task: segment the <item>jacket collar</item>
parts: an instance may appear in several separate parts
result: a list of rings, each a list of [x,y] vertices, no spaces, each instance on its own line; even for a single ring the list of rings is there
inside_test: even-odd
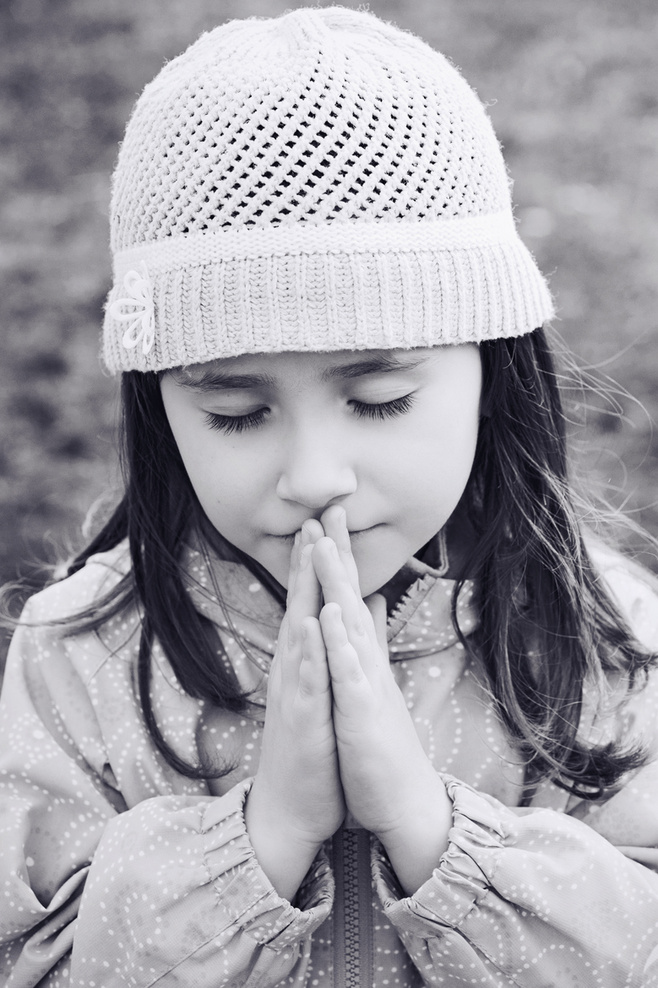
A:
[[[238,561],[220,558],[206,549],[190,545],[186,550],[183,562],[187,578],[187,589],[197,610],[226,632],[248,647],[250,653],[260,653],[256,663],[267,668],[273,655],[284,608],[248,569]],[[389,654],[392,661],[408,660],[439,652],[455,644],[458,639],[451,621],[451,605],[455,581],[440,577],[432,567],[414,558],[395,577],[396,584],[406,588],[389,614],[388,623]],[[473,602],[473,583],[467,581],[460,592],[457,608],[458,621],[464,635],[470,634],[477,624]]]

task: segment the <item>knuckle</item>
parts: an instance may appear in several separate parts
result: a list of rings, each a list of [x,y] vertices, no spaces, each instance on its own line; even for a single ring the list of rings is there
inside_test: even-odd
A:
[[[300,679],[297,691],[301,700],[307,700],[316,698],[323,690],[318,688],[318,684],[309,679]]]

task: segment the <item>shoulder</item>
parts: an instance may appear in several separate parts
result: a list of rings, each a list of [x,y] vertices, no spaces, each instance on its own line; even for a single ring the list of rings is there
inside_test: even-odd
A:
[[[632,559],[625,556],[620,552],[598,542],[589,545],[589,552],[595,568],[638,641],[648,650],[658,652],[658,577]]]
[[[589,547],[592,561],[606,588],[636,639],[649,652],[649,659],[644,670],[630,680],[627,672],[607,673],[605,687],[601,684],[586,691],[585,707],[591,706],[593,717],[591,740],[602,743],[623,741],[626,746],[641,744],[652,762],[658,755],[658,664],[650,655],[658,656],[658,579],[649,571],[621,553],[599,543]]]
[[[123,541],[111,550],[91,556],[80,570],[70,576],[50,585],[29,599],[24,612],[24,618],[28,616],[30,622],[40,623],[65,621],[87,611],[111,592],[130,571],[130,557],[127,542]]]
[[[111,593],[130,571],[128,547],[123,542],[112,550],[91,557],[78,572],[47,587],[29,599],[16,625],[7,656],[6,680],[17,676],[19,681],[30,680],[32,693],[49,696],[58,695],[64,683],[81,699],[72,683],[80,681],[87,684],[97,675],[111,657],[131,662],[132,650],[131,645],[141,622],[135,605],[130,603],[119,611],[112,607]]]

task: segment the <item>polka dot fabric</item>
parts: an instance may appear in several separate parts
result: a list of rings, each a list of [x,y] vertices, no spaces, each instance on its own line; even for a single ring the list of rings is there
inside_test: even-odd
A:
[[[128,568],[125,547],[91,560],[81,572],[32,599],[12,644],[2,700],[0,764],[0,950],[2,981],[9,988],[104,988],[134,986],[338,988],[333,952],[343,944],[335,920],[331,847],[322,848],[292,904],[279,897],[260,868],[245,829],[243,807],[259,757],[267,675],[281,616],[280,607],[253,576],[232,560],[215,560],[193,545],[187,555],[188,590],[196,606],[216,622],[227,656],[242,684],[256,690],[249,715],[228,714],[184,694],[160,648],[154,651],[153,698],[158,720],[171,744],[187,759],[203,754],[234,763],[232,774],[210,783],[185,779],[164,763],[143,727],[133,681],[140,619],[134,611],[109,620],[99,633],[67,638],[42,623],[74,612],[97,599]],[[404,574],[408,588],[389,620],[392,667],[428,755],[444,778],[455,809],[449,847],[434,875],[411,897],[404,897],[382,847],[370,839],[372,885],[361,890],[371,901],[372,988],[435,986],[648,988],[658,985],[658,764],[653,759],[613,797],[602,803],[584,803],[547,784],[528,807],[521,807],[522,770],[488,698],[482,675],[456,639],[449,618],[452,584],[413,560]],[[655,679],[620,705],[616,686],[597,704],[589,694],[588,730],[592,737],[642,737],[650,752],[658,750],[658,683]],[[638,576],[608,559],[609,581],[645,641],[657,640],[656,597]],[[458,610],[465,634],[476,625],[469,585],[463,589]]]

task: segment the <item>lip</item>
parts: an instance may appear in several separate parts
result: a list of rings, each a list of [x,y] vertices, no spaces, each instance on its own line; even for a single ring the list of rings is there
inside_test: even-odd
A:
[[[363,529],[359,530],[353,530],[349,531],[350,539],[352,541],[357,540],[361,537],[368,533],[373,531],[379,527],[379,523]]]
[[[280,534],[270,533],[270,537],[277,540],[288,543],[292,543],[296,535],[301,529],[297,529],[290,533]],[[379,527],[379,523],[359,530],[349,530],[350,539],[357,539]]]

